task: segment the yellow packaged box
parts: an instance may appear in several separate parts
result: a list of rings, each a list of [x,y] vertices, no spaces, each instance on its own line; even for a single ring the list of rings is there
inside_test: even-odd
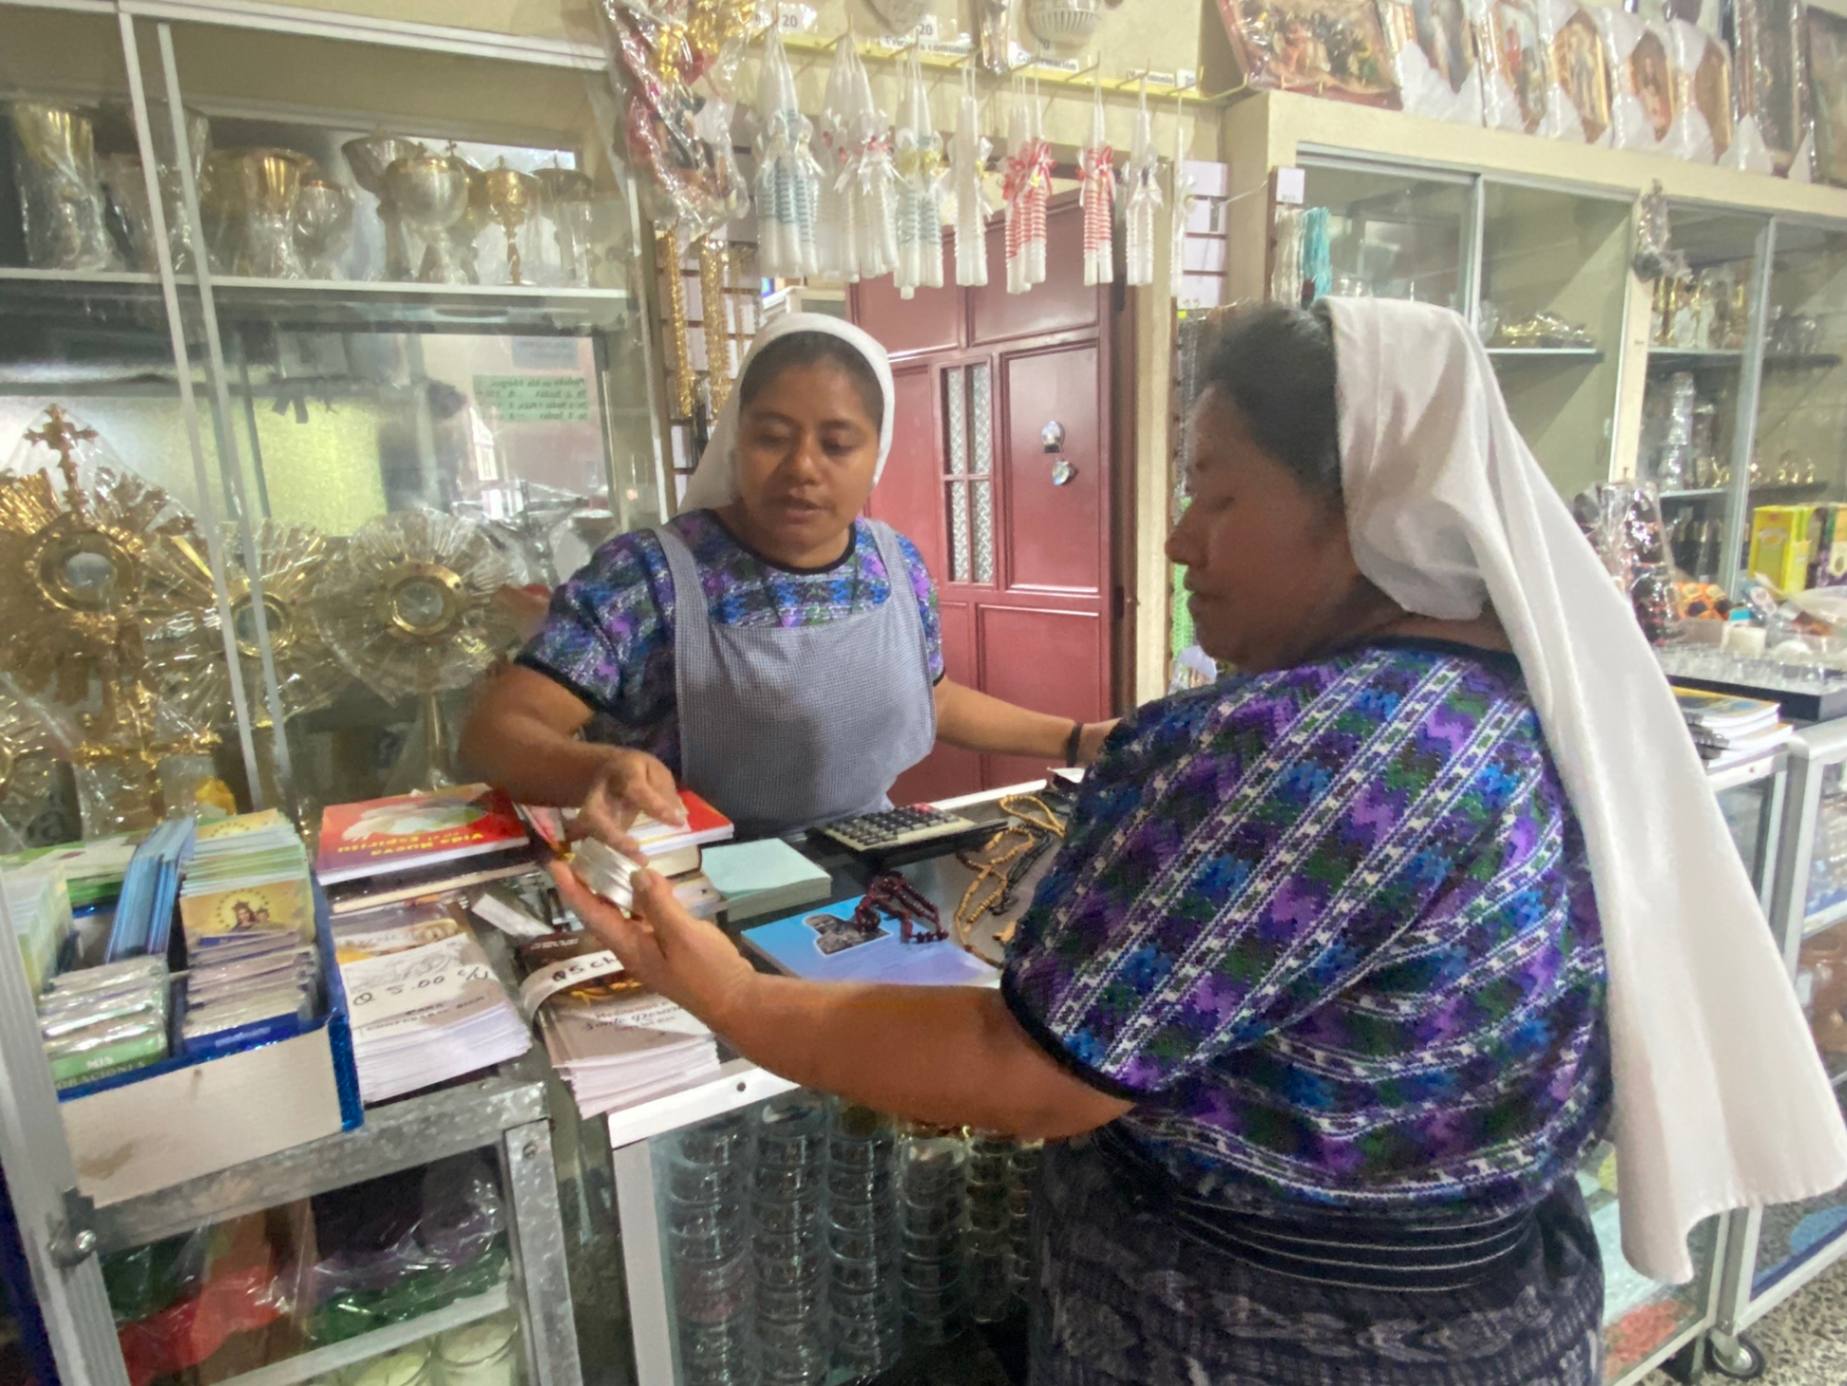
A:
[[[1806,588],[1811,547],[1812,506],[1759,506],[1753,512],[1748,568],[1752,575],[1760,576],[1787,594]]]

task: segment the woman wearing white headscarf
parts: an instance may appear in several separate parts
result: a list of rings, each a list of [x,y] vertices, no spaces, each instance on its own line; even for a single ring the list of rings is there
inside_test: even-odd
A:
[[[674,521],[614,539],[554,594],[547,620],[512,670],[491,681],[464,735],[464,754],[476,771],[528,802],[584,805],[584,826],[620,846],[636,810],[677,819],[676,778],[727,813],[747,836],[772,834],[889,806],[887,791],[900,773],[925,757],[938,739],[969,749],[1075,764],[1094,756],[1110,724],[1081,725],[1007,704],[945,678],[934,586],[915,546],[888,526],[860,518],[892,448],[895,403],[888,357],[875,341],[853,325],[818,314],[792,314],[772,322],[755,338]]]
[[[1617,1142],[1626,1256],[1648,1276],[1689,1279],[1688,1229],[1725,1208],[1813,1196],[1847,1177],[1847,1137],[1759,910],[1660,673],[1629,613],[1511,425],[1484,351],[1460,317],[1428,306],[1333,300],[1313,314],[1273,306],[1230,320],[1205,349],[1187,511],[1171,536],[1203,647],[1242,675],[1138,710],[1112,737],[1087,781],[1063,850],[1021,924],[1000,991],[824,986],[757,974],[718,931],[692,920],[649,878],[633,921],[561,878],[568,899],[640,979],[696,1010],[743,1053],[796,1081],[916,1118],[1051,1138],[1037,1200],[1031,1379],[1036,1383],[1232,1383],[1236,1386],[1590,1386],[1601,1381],[1602,1262],[1574,1174],[1606,1131]]]

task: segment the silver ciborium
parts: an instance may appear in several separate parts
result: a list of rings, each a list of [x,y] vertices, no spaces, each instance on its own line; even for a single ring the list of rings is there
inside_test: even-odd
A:
[[[423,154],[425,148],[415,141],[382,133],[349,141],[341,147],[358,186],[378,200],[378,214],[384,233],[384,264],[380,278],[394,283],[412,279],[411,250],[406,236],[404,219],[392,193],[387,174],[393,163]]]
[[[451,232],[468,213],[470,182],[468,166],[454,155],[425,152],[393,162],[386,172],[387,193],[406,224],[424,243],[424,252],[417,278],[424,283],[458,284],[468,281]]]
[[[321,178],[303,180],[296,204],[293,223],[294,242],[306,277],[313,280],[336,280],[344,277],[341,261],[352,243],[353,197],[346,187]]]
[[[537,169],[533,175],[540,185],[542,210],[551,222],[558,255],[559,281],[566,287],[586,288],[590,283],[590,247],[592,182],[583,172],[554,166]]]
[[[100,271],[118,267],[104,224],[103,203],[96,162],[94,125],[90,115],[74,108],[17,100],[8,107],[14,140],[28,262],[35,268],[82,272]]]

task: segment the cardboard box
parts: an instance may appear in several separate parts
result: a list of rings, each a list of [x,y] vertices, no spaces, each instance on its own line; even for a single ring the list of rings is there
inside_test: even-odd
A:
[[[1802,591],[1806,587],[1811,548],[1814,511],[1810,506],[1766,506],[1758,506],[1753,512],[1748,564],[1749,575],[1762,577],[1786,594]]]

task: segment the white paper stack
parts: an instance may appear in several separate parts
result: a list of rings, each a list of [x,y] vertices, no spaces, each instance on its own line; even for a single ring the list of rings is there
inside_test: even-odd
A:
[[[336,955],[348,1001],[361,1094],[366,1104],[380,1102],[485,1069],[525,1054],[532,1042],[524,1021],[470,929],[444,908],[429,906],[394,907],[352,915],[335,927]]]
[[[683,1008],[636,983],[624,974],[618,961],[588,934],[566,933],[535,941],[519,950],[527,975],[521,989],[521,1008],[534,1017],[552,1063],[570,1087],[582,1116],[595,1116],[676,1090],[718,1070],[717,1044],[709,1029]]]

